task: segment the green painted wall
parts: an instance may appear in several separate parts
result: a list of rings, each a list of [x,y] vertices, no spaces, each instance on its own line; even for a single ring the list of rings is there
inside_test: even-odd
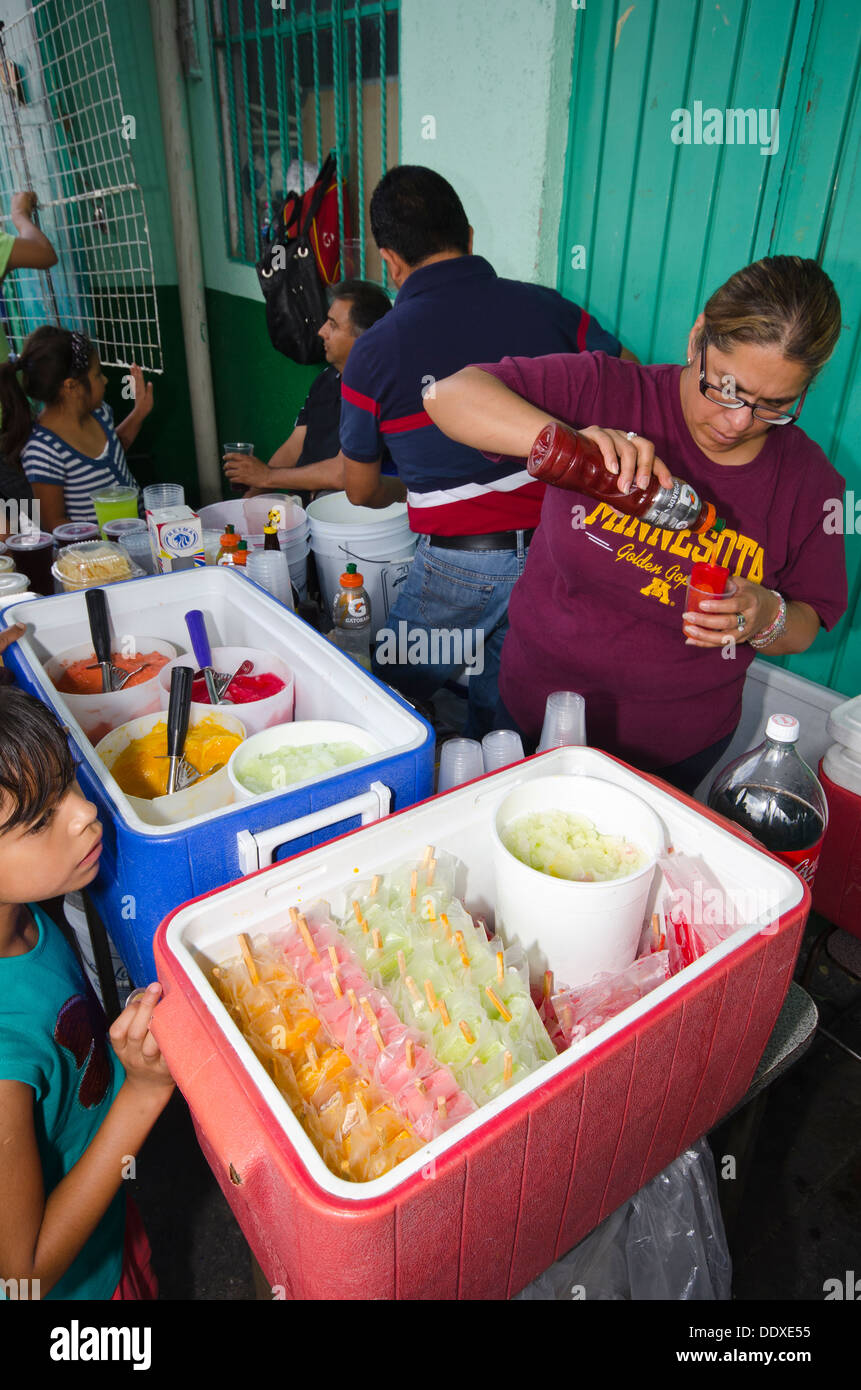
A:
[[[559,289],[586,305],[644,361],[681,361],[689,329],[710,293],[738,268],[766,254],[791,253],[818,259],[835,282],[843,306],[844,330],[837,350],[811,391],[802,421],[861,501],[861,382],[859,378],[861,299],[858,226],[861,221],[861,182],[856,161],[861,139],[858,74],[861,63],[861,30],[855,0],[699,0],[641,0],[636,6],[610,1],[578,11],[564,204],[559,236]],[[845,537],[851,606],[839,625],[800,656],[776,659],[797,673],[846,693],[861,690],[861,535]],[[763,155],[758,144],[674,144],[670,137],[674,109],[692,109],[697,100],[705,107],[779,109],[776,153]],[[575,268],[572,247],[585,246],[586,267]]]
[[[428,165],[446,177],[458,191],[475,231],[474,251],[487,257],[501,275],[552,284],[556,281],[556,234],[561,205],[575,14],[570,0],[471,0],[467,3],[400,0],[401,162]]]

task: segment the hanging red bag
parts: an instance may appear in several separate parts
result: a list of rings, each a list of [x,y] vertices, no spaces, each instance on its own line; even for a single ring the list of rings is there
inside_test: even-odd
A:
[[[320,198],[306,234],[312,249],[323,285],[333,285],[343,278],[339,228],[337,167],[334,154],[330,152],[314,184],[301,195],[294,192],[287,195],[281,214],[285,240],[295,239],[306,220],[315,198]],[[343,220],[344,240],[352,238],[351,216],[346,180],[342,180]]]

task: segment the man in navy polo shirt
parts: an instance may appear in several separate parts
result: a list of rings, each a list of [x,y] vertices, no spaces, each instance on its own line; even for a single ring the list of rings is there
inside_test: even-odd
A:
[[[374,665],[379,675],[411,698],[425,700],[465,667],[470,674],[466,736],[479,738],[492,727],[497,703],[497,676],[511,590],[522,572],[528,544],[539,519],[544,486],[531,480],[520,459],[491,463],[483,455],[444,436],[425,413],[423,399],[437,381],[474,362],[595,349],[628,357],[618,341],[577,305],[548,288],[499,278],[486,260],[472,255],[472,231],[455,190],[439,174],[418,165],[390,169],[375,189],[369,209],[372,233],[398,292],[393,311],[368,330],[354,346],[343,374],[340,437],[347,495],[352,503],[379,508],[406,497],[411,529],[421,535],[415,559],[380,635]],[[398,479],[383,476],[379,466],[385,444],[396,462]]]

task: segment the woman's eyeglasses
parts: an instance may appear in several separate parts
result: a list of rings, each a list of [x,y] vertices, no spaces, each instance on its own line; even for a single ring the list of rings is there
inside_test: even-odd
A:
[[[784,425],[794,422],[799,418],[807,392],[808,386],[804,389],[794,413],[788,413],[777,408],[754,404],[734,395],[727,393],[727,388],[709,383],[706,378],[706,362],[707,340],[704,336],[701,351],[699,381],[699,391],[705,398],[730,410],[751,409],[753,418],[772,425]]]

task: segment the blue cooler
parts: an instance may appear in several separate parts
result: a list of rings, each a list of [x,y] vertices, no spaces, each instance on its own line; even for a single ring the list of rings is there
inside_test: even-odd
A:
[[[172,826],[147,823],[120,789],[44,669],[47,661],[90,637],[83,591],[11,604],[2,609],[3,626],[24,622],[28,632],[4,657],[21,687],[46,702],[68,727],[79,766],[79,783],[98,808],[105,833],[99,875],[88,889],[134,981],[142,984],[156,977],[151,945],[158,923],[179,904],[274,862],[320,845],[352,829],[420,801],[432,793],[434,737],[431,727],[407,704],[253,582],[226,567],[211,567],[110,585],[106,591],[115,650],[126,637],[158,637],[175,644],[182,653],[191,650],[183,615],[194,608],[204,611],[211,645],[252,647],[282,658],[294,674],[295,720],[341,720],[360,727],[376,738],[381,751],[332,774],[237,804],[226,805]],[[243,706],[224,707],[241,720]]]

